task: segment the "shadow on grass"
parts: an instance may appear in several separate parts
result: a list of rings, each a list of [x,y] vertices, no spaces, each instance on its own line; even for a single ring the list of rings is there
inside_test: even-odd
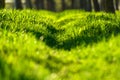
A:
[[[107,29],[103,30],[99,27],[100,28],[96,27],[98,28],[93,27],[89,27],[91,28],[84,30],[79,34],[81,35],[76,36],[73,38],[69,38],[61,43],[64,43],[60,45],[57,45],[58,50],[59,49],[62,48],[60,49],[71,50],[73,48],[77,47],[75,46],[81,46],[79,45],[84,46],[86,46],[91,45],[95,43],[97,43],[103,40],[103,39],[107,41],[112,37],[110,36],[117,36],[120,32],[120,27],[114,26],[112,27],[107,27],[105,28]]]
[[[53,26],[45,24],[48,25],[44,27],[47,27],[45,31],[43,30],[44,31],[40,30],[36,30],[27,28],[26,31],[26,33],[31,33],[35,36],[37,40],[41,40],[47,44],[48,46],[53,47],[57,45],[58,43],[58,42],[55,35],[59,32],[63,32],[60,30],[58,30],[53,27]],[[43,39],[40,38],[44,37],[43,38]]]
[[[53,24],[46,24],[46,29],[42,31],[43,30],[38,30],[27,28],[26,29],[26,33],[31,33],[35,36],[37,40],[41,40],[40,39],[43,35],[44,39],[42,41],[46,43],[46,45],[48,45],[50,47],[58,49],[71,50],[71,49],[76,47],[77,46],[86,46],[91,45],[100,41],[104,39],[107,40],[109,40],[112,35],[117,36],[120,32],[120,27],[116,25],[111,25],[113,26],[107,25],[106,25],[105,29],[102,29],[100,26],[96,27],[92,26],[88,27],[88,29],[83,30],[80,34],[76,36],[71,38],[70,36],[67,40],[65,40],[60,42],[59,40],[58,42],[57,35],[60,34],[62,36],[63,33],[65,33],[65,30],[58,30],[53,26],[51,25]],[[8,29],[11,27],[7,27],[7,28],[4,29],[6,29],[10,30]],[[5,27],[1,27],[3,30],[4,28]],[[18,29],[17,31],[19,31]]]
[[[61,30],[57,30],[52,26],[48,26],[46,30],[47,30],[48,34],[43,34],[40,32],[32,30],[34,31],[32,31],[28,30],[29,33],[29,31],[33,33],[33,35],[35,35],[37,39],[40,39],[41,36],[45,36],[44,37],[43,43],[44,42],[49,46],[53,48],[68,50],[72,50],[71,49],[76,47],[77,46],[81,46],[79,45],[84,46],[86,46],[91,45],[100,41],[104,39],[107,40],[109,40],[112,35],[117,36],[120,32],[120,27],[117,26],[107,27],[103,30],[99,27],[95,28],[94,26],[82,31],[80,34],[81,35],[76,36],[73,38],[68,38],[68,39],[64,41],[58,42],[57,39],[56,35],[62,33],[60,32],[64,32],[64,30],[60,31]]]

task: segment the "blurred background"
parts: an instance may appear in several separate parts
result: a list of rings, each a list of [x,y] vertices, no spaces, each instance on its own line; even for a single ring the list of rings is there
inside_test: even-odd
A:
[[[12,9],[10,8],[15,9],[35,9],[39,10],[43,9],[53,11],[62,11],[68,9],[79,9],[87,11],[104,11],[106,8],[106,3],[110,3],[111,4],[107,7],[111,9],[114,8],[115,10],[119,10],[120,6],[119,7],[120,1],[118,0],[0,0],[0,8],[3,8]]]

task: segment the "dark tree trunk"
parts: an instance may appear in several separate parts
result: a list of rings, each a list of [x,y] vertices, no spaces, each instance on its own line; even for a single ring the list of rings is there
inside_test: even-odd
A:
[[[62,0],[62,10],[65,10],[66,8],[65,0]]]
[[[32,4],[31,0],[26,0],[25,5],[26,3],[26,8],[32,9]]]
[[[44,9],[44,0],[35,0],[35,3],[36,9]]]
[[[21,0],[14,0],[14,4],[16,9],[23,9]]]
[[[80,9],[87,11],[92,11],[91,0],[80,0]]]
[[[71,8],[74,9],[79,9],[79,0],[71,0]]]
[[[55,4],[54,0],[47,0],[47,9],[53,11],[55,11]]]
[[[119,0],[115,0],[115,6],[116,10],[119,10]]]
[[[76,3],[75,5],[76,1],[77,0],[71,0],[71,8],[74,9],[76,8]]]
[[[92,11],[92,7],[91,0],[86,0],[86,9],[84,10],[88,11]]]
[[[66,0],[62,0],[62,10],[68,9],[72,8],[72,5],[67,6],[69,5],[67,3]]]
[[[5,0],[0,0],[0,9],[5,7]]]
[[[105,12],[114,13],[115,13],[115,10],[113,0],[105,0]]]
[[[100,5],[101,12],[102,11],[106,10],[105,9],[105,0],[101,0]]]
[[[86,0],[80,0],[80,9],[85,10],[86,9],[86,5],[85,7],[86,3]]]
[[[100,7],[98,1],[99,0],[93,0],[94,10],[97,11],[95,12],[100,11]]]

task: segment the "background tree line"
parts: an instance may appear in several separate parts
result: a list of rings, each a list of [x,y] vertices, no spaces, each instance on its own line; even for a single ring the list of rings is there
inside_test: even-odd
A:
[[[54,11],[60,11],[68,9],[79,9],[87,11],[93,11],[93,10],[97,12],[98,11],[103,11],[108,12],[115,13],[115,10],[119,10],[119,0],[24,0],[24,4],[23,6],[22,0],[13,0],[14,4],[14,8],[17,9],[21,9],[25,8],[32,9],[38,9],[36,10],[44,9]],[[5,8],[5,0],[0,0],[0,8]]]

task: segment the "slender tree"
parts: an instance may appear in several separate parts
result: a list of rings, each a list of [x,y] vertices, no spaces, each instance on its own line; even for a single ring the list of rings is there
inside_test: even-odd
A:
[[[5,0],[0,0],[0,8],[4,8],[5,6]]]
[[[75,5],[76,1],[77,0],[71,0],[71,8],[74,9],[76,8],[76,3]]]
[[[32,4],[31,0],[26,0],[26,2],[25,0],[26,8],[28,8],[32,9]]]
[[[35,0],[35,3],[36,9],[44,9],[44,0]]]
[[[80,9],[82,9],[88,11],[92,11],[92,9],[91,0],[80,0]]]
[[[119,0],[115,0],[115,6],[116,10],[119,10]]]
[[[16,9],[23,9],[22,3],[21,0],[14,0],[14,4]]]
[[[79,0],[71,0],[71,8],[74,9],[79,9]]]
[[[92,11],[92,7],[91,0],[86,0],[86,5],[85,10],[88,11]]]
[[[100,6],[98,2],[98,0],[93,0],[94,10],[97,11],[95,12],[100,11]]]
[[[71,3],[71,0],[62,0],[62,6],[63,10],[67,9],[71,9],[72,7],[73,6],[68,4]]]
[[[86,6],[85,7],[86,3],[86,0],[80,0],[80,9],[85,10]]]
[[[105,12],[114,13],[115,13],[115,10],[113,0],[105,0]]]
[[[105,0],[101,0],[100,3],[100,9],[101,11],[105,11],[105,3],[106,1]]]
[[[65,10],[66,8],[65,0],[62,0],[61,4],[62,2],[62,10]]]
[[[53,0],[47,0],[47,9],[53,11],[55,11],[55,1]]]

